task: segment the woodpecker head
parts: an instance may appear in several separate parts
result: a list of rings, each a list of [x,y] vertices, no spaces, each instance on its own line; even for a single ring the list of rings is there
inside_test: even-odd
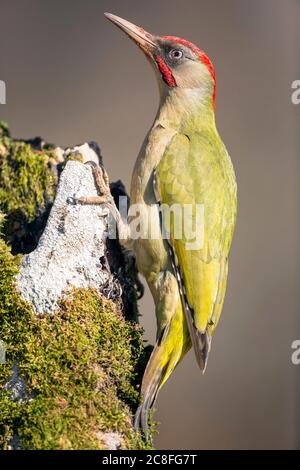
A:
[[[192,43],[184,39],[172,36],[155,36],[145,31],[144,29],[110,13],[105,13],[105,16],[128,35],[141,48],[155,68],[159,75],[159,79],[169,88],[198,89],[211,98],[213,107],[215,106],[216,86],[216,79],[213,65],[209,58],[205,53]]]

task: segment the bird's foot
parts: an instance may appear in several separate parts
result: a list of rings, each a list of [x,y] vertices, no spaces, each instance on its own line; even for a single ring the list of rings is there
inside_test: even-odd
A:
[[[95,182],[96,187],[98,192],[98,196],[88,196],[76,198],[77,197],[69,197],[67,203],[74,205],[105,205],[110,206],[110,208],[114,206],[113,198],[110,191],[109,180],[108,174],[104,168],[91,161],[90,161],[85,164],[91,167]]]
[[[106,207],[107,211],[100,214],[104,217],[110,213],[116,222],[119,240],[122,246],[128,249],[132,249],[132,243],[129,225],[123,221],[110,190],[109,177],[104,167],[100,166],[90,160],[89,162],[84,163],[91,167],[98,193],[96,196],[74,197],[69,197],[67,201],[69,204],[76,205],[102,205]]]

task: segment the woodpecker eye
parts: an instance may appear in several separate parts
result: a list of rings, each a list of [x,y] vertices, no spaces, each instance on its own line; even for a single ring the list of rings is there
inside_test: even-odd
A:
[[[183,54],[183,52],[179,49],[172,49],[169,53],[169,58],[173,60],[178,60],[182,58]]]

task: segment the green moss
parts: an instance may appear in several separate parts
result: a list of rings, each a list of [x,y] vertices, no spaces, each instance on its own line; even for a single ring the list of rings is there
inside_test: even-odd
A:
[[[13,279],[18,270],[18,259],[13,257],[4,242],[0,240],[0,338],[6,343],[6,364],[0,367],[0,381],[2,385],[9,379],[13,364],[17,364],[21,375],[26,381],[26,393],[34,399],[24,402],[15,402],[10,400],[10,393],[2,388],[0,394],[0,425],[1,447],[6,449],[12,436],[18,435],[23,449],[100,449],[104,446],[98,434],[115,431],[122,435],[122,447],[128,449],[138,449],[147,448],[141,437],[132,430],[132,413],[139,401],[138,384],[140,380],[145,357],[141,328],[136,324],[125,321],[118,306],[91,290],[77,290],[67,299],[62,302],[60,310],[54,315],[37,317],[16,292]]]
[[[83,162],[83,156],[78,152],[76,153],[72,153],[72,154],[67,156],[66,161],[66,162],[70,161],[74,161]]]
[[[10,134],[9,127],[7,123],[3,121],[0,121],[0,138],[6,137],[10,138]]]
[[[56,178],[49,161],[51,157],[52,149],[40,151],[35,150],[30,144],[13,140],[10,135],[7,124],[0,122],[0,209],[7,217],[4,229],[5,239],[11,243],[14,252],[29,252],[34,248],[37,240],[43,228],[55,194]]]
[[[136,308],[136,293],[118,304],[106,299],[93,290],[75,290],[62,302],[59,310],[53,315],[36,316],[27,303],[22,300],[16,290],[14,280],[18,270],[20,255],[13,254],[32,251],[45,225],[55,192],[56,178],[52,172],[50,159],[54,159],[53,146],[45,146],[42,152],[34,150],[38,145],[12,140],[7,124],[0,123],[0,338],[6,345],[6,363],[0,365],[0,448],[7,449],[13,436],[17,436],[23,449],[103,449],[104,444],[100,437],[106,432],[118,432],[122,437],[122,448],[127,449],[143,449],[149,447],[132,428],[132,416],[140,400],[140,386],[142,375],[150,353],[149,349],[144,347],[141,328],[133,321],[126,321],[124,317],[133,319],[136,315],[129,315],[127,311]],[[10,378],[15,364],[26,385],[27,400],[13,402],[10,391],[2,387]],[[137,281],[130,278],[131,288]]]

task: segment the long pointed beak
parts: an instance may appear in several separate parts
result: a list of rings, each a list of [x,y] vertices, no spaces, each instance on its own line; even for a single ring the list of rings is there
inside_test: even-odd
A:
[[[156,38],[151,34],[147,32],[142,28],[133,24],[128,21],[110,13],[104,13],[105,17],[109,19],[113,23],[123,31],[132,39],[133,39],[136,44],[149,56],[153,58],[153,52],[157,49]]]

